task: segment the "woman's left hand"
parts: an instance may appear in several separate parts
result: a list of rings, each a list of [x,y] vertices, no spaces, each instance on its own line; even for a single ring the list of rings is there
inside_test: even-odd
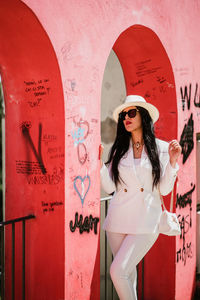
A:
[[[172,140],[169,144],[169,150],[168,150],[170,158],[170,162],[173,167],[175,167],[176,162],[182,151],[182,149],[180,145],[177,140]]]

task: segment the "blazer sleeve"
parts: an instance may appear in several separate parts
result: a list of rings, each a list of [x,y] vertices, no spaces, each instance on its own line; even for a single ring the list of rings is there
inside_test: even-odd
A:
[[[112,179],[110,175],[109,169],[108,169],[104,163],[103,162],[102,168],[101,166],[100,173],[101,183],[102,187],[106,193],[110,194],[114,192],[115,192],[116,188],[115,184]]]
[[[170,163],[169,156],[168,152],[165,152],[161,162],[162,167],[162,171],[160,183],[160,191],[161,195],[165,195],[169,194],[172,190],[174,186],[175,181],[177,176],[177,173],[179,169],[179,166],[176,162],[175,168],[172,167]]]

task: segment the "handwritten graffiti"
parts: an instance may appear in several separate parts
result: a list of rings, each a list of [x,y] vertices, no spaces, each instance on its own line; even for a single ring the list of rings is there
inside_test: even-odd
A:
[[[180,225],[181,230],[180,239],[183,239],[184,244],[185,242],[185,236],[188,232],[190,228],[191,226],[192,228],[192,207],[190,207],[190,212],[189,214],[185,216],[181,216],[179,213],[178,218]]]
[[[177,206],[181,209],[186,208],[187,206],[191,207],[189,209],[189,214],[185,215],[181,215],[181,214],[178,215],[178,219],[180,224],[181,232],[180,238],[182,241],[182,245],[178,250],[176,253],[176,259],[177,263],[181,261],[186,265],[187,259],[193,257],[192,243],[190,242],[186,242],[186,236],[192,226],[192,193],[193,193],[195,189],[195,185],[191,184],[192,187],[189,191],[182,195],[177,194],[176,208]]]
[[[185,237],[189,230],[192,226],[192,207],[190,207],[190,214],[185,216],[178,215],[181,231],[180,239],[184,240],[183,241],[182,247],[180,248],[179,249],[176,254],[177,254],[177,264],[181,259],[185,266],[186,264],[187,258],[191,258],[193,257],[192,246],[191,241],[189,244],[188,242],[186,243]]]
[[[42,140],[45,144],[46,145],[47,145],[48,147],[49,143],[57,141],[57,136],[53,134],[44,134]]]
[[[41,149],[41,145],[42,129],[42,125],[43,124],[39,123],[39,129],[38,146],[38,152],[36,149],[34,145],[31,137],[29,132],[30,128],[26,126],[22,126],[21,128],[24,136],[28,142],[38,162],[40,167],[43,174],[46,174],[47,172],[43,162]]]
[[[86,145],[85,147],[85,144],[81,143],[82,144],[78,144],[77,151],[78,158],[79,162],[83,165],[86,161],[88,157]]]
[[[188,90],[188,86],[186,86],[184,87],[184,91],[183,93],[183,89],[181,86],[180,88],[182,103],[182,108],[184,112],[185,108],[185,103],[186,101],[188,110],[190,109],[191,95],[191,84],[189,84],[189,93]]]
[[[74,180],[74,188],[76,191],[81,201],[82,205],[83,206],[85,198],[89,190],[90,186],[90,177],[88,175],[83,178],[81,176],[77,176]],[[77,181],[80,181],[81,183],[81,192],[79,192],[79,189],[77,185]],[[86,189],[85,191],[85,186],[84,182],[87,180],[88,180],[88,184]]]
[[[184,164],[192,151],[194,147],[194,142],[193,138],[194,132],[194,126],[193,115],[192,113],[189,119],[187,124],[185,124],[183,131],[181,135],[180,144],[182,148],[183,160],[183,164]]]
[[[198,91],[198,83],[196,83],[195,93],[194,98],[194,103],[195,107],[200,107],[200,97]]]
[[[74,145],[77,146],[77,154],[79,162],[83,165],[86,161],[88,157],[87,149],[84,143],[90,131],[90,127],[88,122],[85,120],[80,119],[78,122],[74,119],[73,121],[76,127],[79,127],[72,132],[71,133],[72,137],[74,141]]]
[[[83,221],[83,216],[84,215],[80,214],[80,218],[78,212],[76,212],[75,215],[74,225],[72,220],[71,220],[69,225],[71,232],[75,232],[76,228],[79,228],[80,235],[81,234],[85,231],[89,233],[90,231],[94,229],[94,233],[97,234],[97,227],[99,220],[99,218],[95,217],[94,219],[92,215],[88,216],[90,217],[86,216]]]
[[[42,174],[42,166],[37,162],[30,161],[16,160],[16,170],[17,174],[29,174],[27,175],[36,174]]]
[[[37,185],[56,185],[60,183],[60,182],[64,180],[64,171],[63,167],[59,168],[55,167],[52,174],[38,175],[28,175],[27,180],[28,184]]]
[[[49,83],[49,79],[41,79],[37,81],[34,80],[30,81],[24,81],[25,86],[25,90],[26,96],[28,99],[27,103],[33,108],[39,106],[40,102],[43,100],[44,96],[50,95],[49,94],[50,90]]]
[[[82,143],[86,140],[82,137],[84,137],[84,133],[85,129],[80,127],[77,129],[76,129],[72,132],[71,133],[72,137],[74,141],[74,145],[76,146],[80,143]]]
[[[195,189],[195,185],[194,185],[191,190],[186,193],[182,195],[177,194],[177,196],[176,207],[183,208],[185,208],[188,204],[191,208],[192,200],[192,193],[193,193]]]
[[[83,282],[83,273],[81,272],[74,272],[73,268],[72,270],[71,268],[68,273],[68,275],[75,278],[77,283],[78,279],[80,283],[80,287],[82,288],[84,287]],[[78,298],[79,296],[77,295],[75,299],[79,299]],[[74,299],[74,298],[69,297],[71,298],[69,299]]]
[[[47,150],[47,154],[51,156],[48,157],[51,159],[55,159],[64,157],[63,148],[61,146],[57,146],[55,147],[49,147]]]
[[[141,79],[135,82],[131,82],[130,84],[134,87],[144,82],[143,79]]]
[[[63,206],[63,202],[55,201],[53,203],[53,201],[49,203],[49,202],[42,201],[41,203],[42,209],[44,214],[48,212],[54,212],[56,207],[61,206]]]
[[[142,61],[135,63],[136,69],[136,73],[137,77],[143,77],[153,73],[155,73],[162,68],[160,67],[162,66],[156,66],[152,67],[152,59],[148,59],[144,61]]]
[[[76,89],[76,83],[75,79],[66,79],[64,83],[64,87],[65,93],[69,102],[71,102],[76,103],[74,102],[78,101],[77,98],[78,93]]]
[[[191,241],[190,243],[186,243],[186,247],[185,245],[181,250],[181,248],[177,251],[176,256],[177,254],[177,264],[180,260],[181,261],[185,264],[183,265],[186,265],[187,258],[192,258],[193,256],[192,246]]]
[[[161,84],[165,82],[166,82],[166,78],[162,76],[156,76],[156,80]]]
[[[187,108],[189,111],[191,103],[192,88],[192,84],[190,83],[188,88],[187,84],[184,88],[180,87],[181,96],[182,102],[182,109],[184,112],[185,108],[186,104],[187,104]],[[195,86],[194,99],[194,106],[200,108],[200,98],[198,84],[197,82]]]

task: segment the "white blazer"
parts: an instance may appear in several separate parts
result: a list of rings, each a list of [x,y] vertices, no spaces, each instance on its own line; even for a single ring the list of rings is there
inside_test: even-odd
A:
[[[144,146],[142,152],[140,164],[136,172],[132,143],[131,139],[128,151],[121,159],[118,167],[120,176],[124,181],[117,185],[117,189],[111,178],[109,169],[103,164],[100,171],[102,188],[109,194],[114,193],[110,202],[107,215],[103,225],[103,229],[108,231],[121,233],[134,234],[152,233],[156,232],[162,210],[158,188],[154,188],[152,192],[152,167]],[[173,188],[179,167],[177,163],[174,169],[170,164],[168,150],[169,144],[163,140],[156,139],[161,167],[160,191],[162,195],[167,195]]]

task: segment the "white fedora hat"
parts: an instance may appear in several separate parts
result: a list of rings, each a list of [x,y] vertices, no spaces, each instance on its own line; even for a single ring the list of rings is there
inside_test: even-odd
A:
[[[132,106],[139,106],[145,108],[149,113],[152,119],[153,123],[154,123],[158,120],[159,116],[159,112],[157,108],[153,105],[149,103],[147,103],[145,99],[142,97],[138,95],[129,95],[125,98],[125,102],[121,105],[116,108],[113,113],[113,117],[116,122],[118,122],[119,113],[125,109],[126,108]]]

